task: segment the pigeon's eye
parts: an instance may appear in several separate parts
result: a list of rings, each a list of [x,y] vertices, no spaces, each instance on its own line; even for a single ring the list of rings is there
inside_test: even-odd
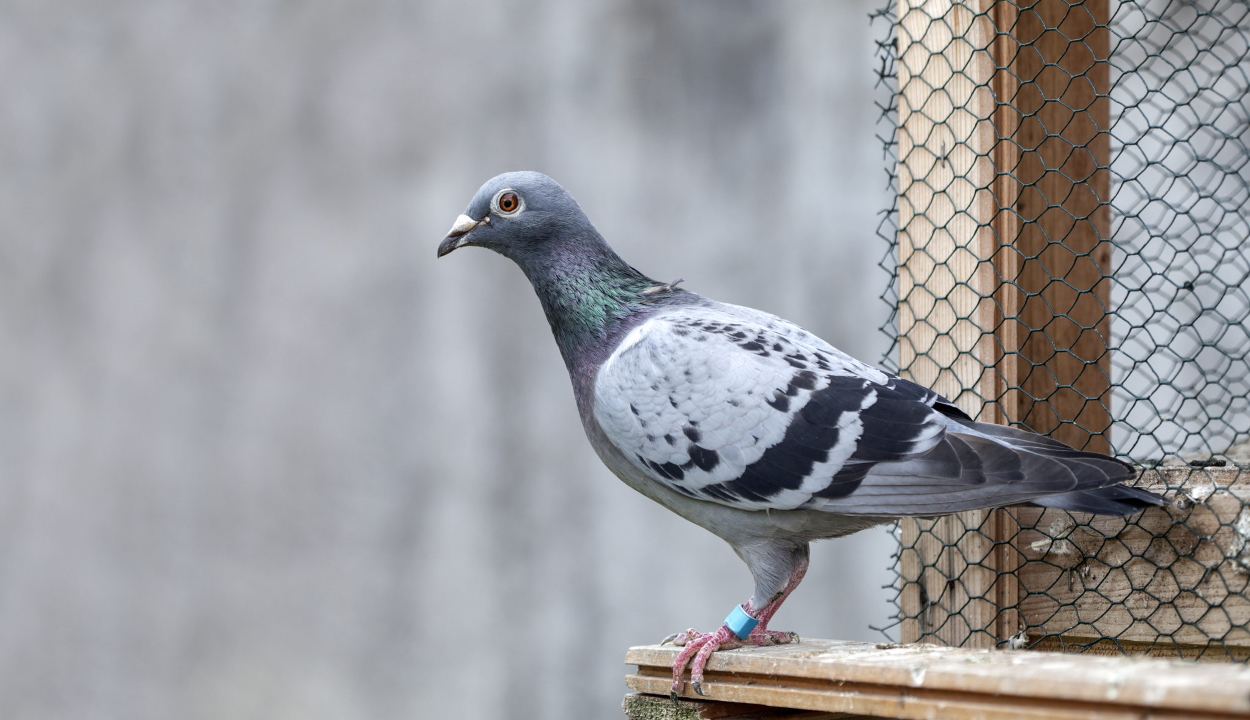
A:
[[[522,208],[522,202],[518,195],[514,192],[509,190],[504,190],[496,197],[495,204],[497,211],[502,214],[509,215],[519,212]]]

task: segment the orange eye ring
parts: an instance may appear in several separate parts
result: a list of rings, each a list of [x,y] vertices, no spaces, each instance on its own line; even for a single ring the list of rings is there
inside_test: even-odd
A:
[[[499,211],[504,214],[511,214],[517,212],[521,207],[521,202],[519,197],[515,192],[507,191],[499,194],[496,204]]]

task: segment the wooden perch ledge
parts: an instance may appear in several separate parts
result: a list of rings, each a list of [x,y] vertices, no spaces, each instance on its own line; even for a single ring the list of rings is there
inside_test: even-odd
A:
[[[1029,651],[973,650],[922,645],[905,645],[805,639],[800,644],[716,652],[710,659],[703,688],[708,697],[699,698],[687,682],[681,696],[706,702],[673,701],[669,697],[671,668],[678,649],[665,646],[642,646],[629,649],[625,662],[639,668],[625,679],[629,688],[639,694],[626,698],[626,711],[631,720],[675,720],[679,718],[783,718],[866,717],[967,720],[1003,720],[1032,719],[1089,720],[1250,718],[1250,667],[1236,664],[1211,664],[1137,657],[1100,657]]]

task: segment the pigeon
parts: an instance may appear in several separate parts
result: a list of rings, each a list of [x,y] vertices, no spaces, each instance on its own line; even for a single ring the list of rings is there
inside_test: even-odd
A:
[[[1131,465],[1105,455],[1080,451],[1047,437],[1016,428],[978,422],[939,393],[852,358],[791,322],[758,310],[714,301],[673,283],[653,280],[625,262],[611,249],[570,194],[552,179],[535,171],[500,174],[483,185],[437,248],[440,258],[465,245],[488,248],[514,261],[527,276],[542,306],[570,376],[580,417],[591,446],[608,468],[631,488],[725,540],[746,564],[754,580],[754,594],[711,633],[687,630],[665,639],[682,648],[674,662],[672,691],[682,692],[687,664],[693,689],[700,695],[708,656],[719,649],[798,642],[797,634],[769,629],[768,622],[805,575],[812,540],[840,537],[903,517],[928,518],[961,511],[1024,504],[1099,514],[1130,515],[1164,501],[1156,494],[1120,484],[1136,475]]]

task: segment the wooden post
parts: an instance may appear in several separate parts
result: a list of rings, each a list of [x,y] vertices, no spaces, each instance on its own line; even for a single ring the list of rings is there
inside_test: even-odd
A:
[[[994,238],[986,225],[993,208],[992,186],[994,175],[989,153],[994,143],[992,120],[995,104],[990,85],[994,73],[992,25],[975,3],[946,0],[900,0],[898,29],[899,257],[899,362],[904,376],[945,395],[974,417],[983,415],[987,399],[997,397],[994,342],[996,277],[992,263]],[[971,511],[933,521],[904,521],[900,529],[903,552],[900,561],[904,641],[915,641],[925,637],[955,646],[986,647],[996,644],[996,599],[987,595],[997,576],[991,562],[994,539],[979,530],[989,522],[989,511]],[[981,419],[1001,422],[997,415]]]
[[[992,369],[993,291],[998,284],[991,263],[993,236],[985,229],[992,207],[991,184],[994,176],[988,153],[994,141],[991,119],[995,105],[989,84],[995,67],[988,49],[993,35],[989,20],[970,3],[947,0],[903,0],[899,3],[898,54],[899,107],[898,112],[898,199],[899,363],[912,379],[943,394],[976,417],[988,397],[993,397]]]
[[[1003,311],[1014,338],[1003,345],[1013,389],[1003,400],[1006,418],[1081,449],[1109,454],[1110,324],[1107,308],[1110,300],[1110,110],[1110,0],[1086,0],[1072,5],[1068,0],[999,0],[994,9],[1002,33],[995,48],[1000,102],[997,153],[1000,196],[998,218],[1003,240],[1014,249],[1002,253]]]
[[[898,7],[898,199],[899,365],[904,376],[941,393],[983,422],[1020,423],[1081,448],[1108,453],[1110,369],[1108,352],[1109,184],[1109,0],[900,0]],[[966,512],[932,521],[907,520],[900,523],[901,638],[969,647],[994,647],[1021,631],[1018,582],[1010,572],[1020,565],[1015,516],[1003,510]]]

